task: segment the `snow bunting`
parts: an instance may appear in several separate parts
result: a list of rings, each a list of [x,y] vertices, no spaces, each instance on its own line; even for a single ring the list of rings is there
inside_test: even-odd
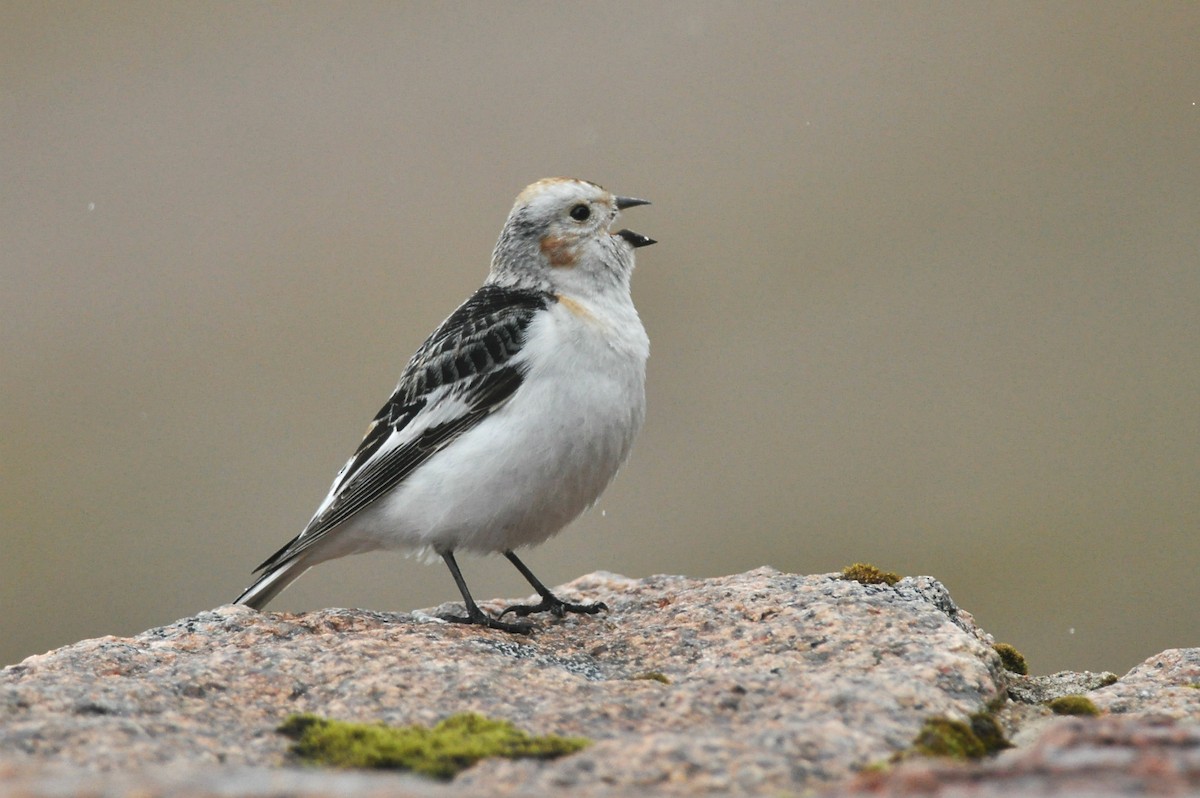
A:
[[[532,184],[520,193],[498,238],[486,282],[430,335],[405,367],[394,393],[372,421],[360,446],[340,472],[307,527],[255,570],[262,574],[235,602],[261,608],[315,563],[382,548],[440,556],[449,568],[464,601],[467,614],[444,619],[513,632],[530,632],[529,622],[501,620],[506,613],[597,613],[605,605],[567,603],[548,590],[513,552],[517,548],[537,544],[557,533],[598,499],[628,455],[645,415],[644,379],[649,342],[630,295],[634,250],[656,242],[628,229],[610,232],[619,211],[648,201],[614,195],[591,181],[552,177]],[[458,550],[504,554],[540,594],[539,604],[512,606],[493,619],[472,598],[455,558]]]

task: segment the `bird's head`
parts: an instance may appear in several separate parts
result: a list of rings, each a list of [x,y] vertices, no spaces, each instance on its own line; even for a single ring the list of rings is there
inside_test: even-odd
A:
[[[634,265],[633,250],[656,242],[652,239],[626,229],[612,232],[612,227],[621,210],[650,203],[644,200],[614,195],[597,184],[575,178],[547,178],[529,185],[517,197],[493,253],[492,278],[498,280],[553,288],[589,281],[604,283],[614,281],[626,287]]]

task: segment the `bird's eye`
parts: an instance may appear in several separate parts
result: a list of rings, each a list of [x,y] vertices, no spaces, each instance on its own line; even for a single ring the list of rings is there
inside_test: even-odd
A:
[[[569,213],[571,217],[577,221],[586,221],[590,216],[591,212],[588,205],[580,203],[572,207]]]

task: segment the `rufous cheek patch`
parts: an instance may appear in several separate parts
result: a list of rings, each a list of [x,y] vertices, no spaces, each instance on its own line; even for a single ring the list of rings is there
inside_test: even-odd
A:
[[[578,258],[578,252],[575,246],[558,236],[545,236],[540,241],[539,248],[546,257],[552,267],[559,268],[568,268],[576,265]]]

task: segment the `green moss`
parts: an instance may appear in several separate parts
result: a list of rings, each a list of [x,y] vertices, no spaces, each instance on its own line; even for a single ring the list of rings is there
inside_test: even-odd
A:
[[[1119,679],[1118,675],[1111,673],[1107,673],[1102,679],[1099,686],[1104,687],[1109,686],[1116,683]],[[1199,687],[1200,685],[1195,685]]]
[[[959,759],[970,759],[981,758],[986,752],[982,742],[972,731],[970,725],[964,722],[951,720],[943,717],[936,717],[926,721],[913,743],[913,749],[916,753],[927,756],[949,757]]]
[[[999,723],[991,713],[983,712],[972,715],[966,722],[953,720],[943,717],[936,717],[928,719],[914,740],[911,753],[927,756],[947,757],[958,759],[978,759],[1011,746],[1004,736]]]
[[[489,719],[477,714],[465,713],[446,718],[431,729],[418,726],[398,727],[341,722],[310,715],[291,715],[277,730],[294,739],[291,751],[305,762],[336,767],[403,769],[438,778],[448,779],[484,758],[493,757],[550,759],[578,751],[589,744],[590,740],[554,736],[534,737],[505,721]]]
[[[1098,707],[1087,697],[1080,695],[1067,695],[1051,700],[1046,704],[1056,715],[1096,716],[1100,714]]]
[[[996,643],[993,648],[999,656],[1005,670],[1021,675],[1028,675],[1028,668],[1027,663],[1024,657],[1016,648],[1009,644],[1005,643]]]
[[[970,716],[970,728],[983,745],[988,755],[1014,746],[1004,737],[1003,729],[992,712],[981,712]]]
[[[891,587],[902,578],[896,573],[883,571],[872,565],[864,563],[855,563],[842,570],[841,575],[843,579],[855,581],[864,584],[885,584]]]
[[[1200,683],[1194,683],[1186,685],[1186,687],[1193,689],[1200,689]]]
[[[651,671],[632,676],[631,680],[643,680],[656,681],[667,685],[671,684],[671,679],[659,671]]]

